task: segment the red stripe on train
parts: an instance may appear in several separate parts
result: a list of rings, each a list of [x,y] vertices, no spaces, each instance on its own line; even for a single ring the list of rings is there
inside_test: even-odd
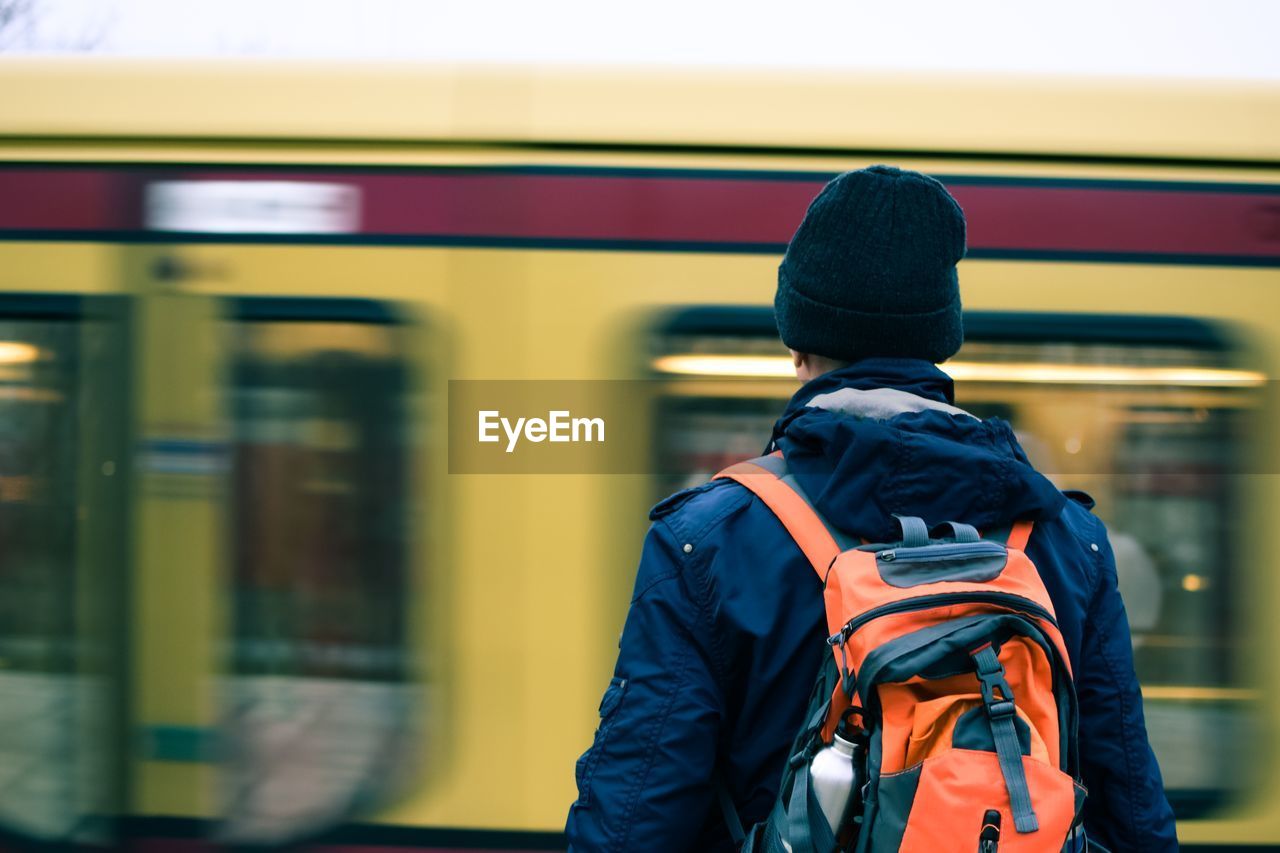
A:
[[[494,240],[677,243],[780,247],[788,241],[822,180],[754,178],[737,173],[715,175],[526,173],[496,171],[392,171],[372,173],[317,170],[44,167],[0,168],[0,231],[125,232],[142,228],[145,185],[156,180],[284,181],[343,184],[360,190],[359,234],[372,237],[487,238]],[[970,249],[984,251],[1223,256],[1280,260],[1280,190],[1121,185],[1049,185],[1002,180],[984,184],[968,178],[950,188],[968,215]]]

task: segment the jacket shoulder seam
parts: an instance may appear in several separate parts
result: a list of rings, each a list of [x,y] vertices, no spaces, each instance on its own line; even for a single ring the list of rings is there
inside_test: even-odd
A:
[[[1103,561],[1101,549],[1101,540],[1105,538],[1106,532],[1101,520],[1089,510],[1077,506],[1082,511],[1089,525],[1090,534],[1079,530],[1069,522],[1064,525],[1073,539],[1088,555],[1088,563],[1092,569],[1087,592],[1087,608],[1091,610],[1101,583],[1103,571]]]
[[[731,515],[748,506],[755,495],[739,484],[733,483],[741,494],[733,500],[728,501],[691,536],[681,536],[671,523],[671,516],[659,519],[675,537],[682,568],[688,568],[690,585],[694,590],[694,604],[707,635],[711,653],[711,662],[721,689],[725,685],[729,669],[727,655],[719,633],[715,629],[710,585],[707,572],[701,570],[702,550],[697,547],[711,531],[720,525]],[[692,545],[690,553],[684,553],[680,545]],[[650,584],[646,591],[654,585]]]
[[[679,575],[679,571],[673,568],[649,580],[642,589],[639,589],[634,592],[631,599],[633,604],[642,598],[651,590],[657,586],[669,580],[676,579]]]
[[[726,499],[725,504],[694,529],[689,529],[685,522],[685,514],[692,508],[704,500],[703,495],[695,495],[671,513],[660,517],[656,521],[664,524],[680,544],[697,544],[730,515],[748,503],[754,495],[740,484],[732,481],[726,481],[725,489],[736,487],[737,494],[731,499]],[[708,490],[704,495],[714,494],[714,490]]]
[[[1091,523],[1094,533],[1094,541],[1083,544],[1089,549],[1094,570],[1088,597],[1091,606],[1097,596],[1105,569],[1100,540],[1107,534],[1101,520],[1086,510],[1087,515]]]

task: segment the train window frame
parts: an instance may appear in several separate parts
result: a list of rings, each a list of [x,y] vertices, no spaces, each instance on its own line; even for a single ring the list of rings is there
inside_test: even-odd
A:
[[[964,311],[965,342],[977,344],[1040,345],[1049,344],[1184,348],[1226,359],[1232,368],[1247,368],[1262,362],[1258,347],[1243,328],[1213,319],[1183,316],[1011,311]],[[674,384],[691,377],[680,370],[663,370],[662,358],[676,353],[661,346],[664,341],[676,338],[738,338],[763,348],[770,342],[777,347],[776,357],[785,358],[786,352],[778,337],[772,308],[747,305],[693,305],[654,313],[646,328],[648,345],[641,354],[643,372],[651,378]],[[1249,784],[1234,787],[1167,790],[1168,797],[1178,820],[1217,817],[1229,810],[1253,805]],[[1238,640],[1251,636],[1254,627],[1241,592],[1245,570],[1238,543],[1229,543],[1229,554],[1223,561],[1226,579],[1221,595],[1222,620],[1238,623],[1228,638]],[[1249,673],[1240,651],[1231,651],[1224,667],[1226,690],[1259,688],[1256,675]],[[1261,450],[1253,444],[1234,450],[1227,471],[1241,471],[1240,461]],[[1244,499],[1238,486],[1228,486],[1228,502],[1219,517],[1233,514]],[[1250,726],[1265,726],[1264,709],[1255,705],[1244,710]],[[777,382],[783,378],[780,363],[776,379],[772,373],[754,378],[761,382]],[[1249,421],[1243,431],[1254,441],[1258,430]],[[655,422],[655,453],[660,455],[658,436],[661,426]],[[662,470],[663,459],[655,458],[655,470]],[[730,374],[713,377],[740,382]],[[762,449],[769,436],[761,435],[759,444]],[[789,395],[777,395],[781,405]],[[719,349],[706,355],[721,355]],[[1268,405],[1264,396],[1258,404]]]
[[[66,500],[77,509],[72,521],[70,581],[74,598],[68,605],[76,628],[76,642],[96,645],[93,664],[77,653],[71,665],[74,673],[101,677],[105,701],[94,711],[99,723],[87,729],[84,720],[71,727],[81,739],[92,730],[100,735],[90,746],[97,754],[102,791],[85,793],[85,769],[74,761],[67,771],[77,777],[74,802],[84,804],[86,796],[93,797],[93,811],[78,812],[73,835],[57,837],[34,835],[6,823],[0,826],[0,844],[22,849],[29,844],[97,843],[119,839],[131,784],[129,734],[132,717],[129,653],[132,634],[128,618],[133,591],[131,567],[133,466],[131,441],[134,413],[132,296],[120,293],[42,292],[11,291],[0,294],[0,322],[65,323],[75,328],[75,398],[71,405],[76,434],[72,442],[72,493]],[[109,329],[98,343],[107,349],[85,354],[87,326],[96,322]],[[94,417],[92,425],[83,422],[86,412]],[[99,395],[111,402],[97,406]]]
[[[410,601],[414,583],[423,575],[414,561],[418,558],[412,519],[424,485],[418,481],[414,434],[416,411],[410,400],[417,390],[412,344],[408,346],[398,355],[400,410],[395,430],[399,433],[404,469],[398,512],[402,535],[400,559],[398,607],[400,664],[395,677],[385,682],[411,692],[419,686],[417,672],[418,638],[413,622],[414,609]],[[418,326],[394,303],[376,299],[341,297],[228,296],[221,299],[224,308],[222,322],[227,326],[256,323],[281,325],[318,323],[393,328],[408,338]],[[361,790],[348,806],[296,831],[270,838],[224,837],[226,841],[251,844],[257,849],[288,849],[327,837],[400,793],[405,781],[400,773],[386,775],[374,791]],[[410,695],[397,710],[404,728],[396,738],[405,741],[415,754],[423,752],[422,733],[413,728],[417,698]],[[224,386],[230,424],[236,424],[233,396],[242,390],[236,376],[238,356],[233,345],[227,346]],[[239,532],[234,508],[228,506],[226,525],[233,552],[237,547]],[[229,646],[238,640],[235,612],[228,613],[222,633]],[[226,654],[218,669],[220,677],[227,678],[245,674],[236,671],[233,654]],[[234,558],[230,558],[224,573],[230,596],[237,595]],[[230,454],[233,458],[239,446],[238,437],[232,437]],[[236,488],[228,482],[228,497]]]

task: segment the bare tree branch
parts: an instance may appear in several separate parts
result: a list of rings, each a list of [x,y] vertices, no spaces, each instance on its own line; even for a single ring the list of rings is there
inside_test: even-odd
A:
[[[29,46],[33,35],[35,0],[0,0],[0,52],[20,45]]]
[[[116,22],[118,11],[115,0],[97,0],[89,9],[77,8],[64,0],[0,0],[0,53],[33,51],[63,53],[88,53],[98,51]]]

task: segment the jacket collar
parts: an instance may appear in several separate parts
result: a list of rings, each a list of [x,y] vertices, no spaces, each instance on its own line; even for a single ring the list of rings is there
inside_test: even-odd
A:
[[[782,449],[790,472],[818,512],[838,529],[879,541],[891,541],[897,530],[894,514],[963,522],[992,531],[1019,519],[1043,520],[1059,516],[1066,499],[1047,478],[1034,470],[1007,422],[999,418],[980,420],[952,405],[952,382],[932,363],[900,359],[874,359],[859,362],[815,379],[797,392],[776,426],[769,450]]]
[[[955,406],[905,391],[892,388],[861,389],[846,387],[818,395],[806,402],[806,408],[818,408],[858,418],[877,420],[887,420],[901,414],[912,412],[935,411],[954,416],[976,419],[973,415]]]
[[[954,406],[954,381],[934,363],[918,359],[877,357],[859,360],[845,367],[821,375],[805,383],[793,396],[775,425],[768,449],[772,451],[789,423],[807,408],[816,407],[853,415],[880,419],[907,412],[936,408],[956,414],[968,415]],[[875,392],[870,394],[849,392]]]

